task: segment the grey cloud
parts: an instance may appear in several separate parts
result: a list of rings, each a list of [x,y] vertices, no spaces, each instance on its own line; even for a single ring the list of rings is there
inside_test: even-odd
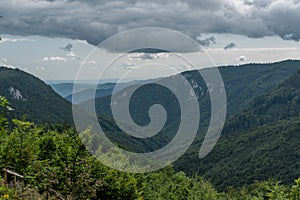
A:
[[[150,50],[158,50],[155,52],[178,52],[176,53],[191,52],[202,51],[203,49],[199,46],[197,42],[189,37],[181,33],[167,29],[149,27],[147,28],[140,28],[128,31],[123,34],[118,34],[113,36],[107,40],[103,41],[99,47],[106,49],[112,52],[138,52],[143,49]],[[148,53],[152,53],[151,51]]]
[[[224,47],[224,50],[232,49],[232,48],[236,47],[236,44],[233,42],[232,42],[228,44]]]
[[[299,1],[293,0],[246,0],[242,1],[226,0],[193,0],[189,1],[181,0],[155,0],[151,1],[133,0],[122,1],[110,0],[25,0],[21,4],[15,1],[7,0],[0,0],[0,14],[4,17],[0,19],[1,34],[24,35],[40,35],[50,37],[64,37],[74,39],[86,40],[90,43],[96,45],[110,36],[119,32],[133,28],[146,27],[161,27],[173,29],[184,33],[196,39],[199,34],[204,33],[226,33],[239,34],[252,37],[279,36],[284,39],[294,40],[298,41],[300,38],[300,28],[299,24],[300,12],[300,6]],[[212,40],[200,41],[204,44],[210,44]]]
[[[216,44],[216,40],[214,36],[209,37],[204,39],[201,39],[201,37],[197,37],[196,40],[201,46],[207,47],[213,44]]]
[[[64,47],[59,47],[60,49],[67,52],[71,52],[71,51],[73,47],[73,45],[72,44],[68,44]]]
[[[265,8],[269,6],[272,2],[273,1],[267,0],[244,0],[244,4],[250,6],[254,5],[258,7],[263,7]]]
[[[173,55],[169,53],[165,53],[159,52],[161,53],[131,53],[127,54],[128,58],[129,61],[136,60],[149,60],[164,59],[168,58]]]

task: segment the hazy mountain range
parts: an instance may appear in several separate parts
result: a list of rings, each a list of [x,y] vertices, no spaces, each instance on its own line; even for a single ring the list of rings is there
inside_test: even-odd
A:
[[[211,153],[203,159],[198,158],[199,150],[210,120],[210,102],[207,88],[203,80],[195,70],[182,73],[193,87],[199,99],[201,110],[201,120],[198,134],[193,144],[183,157],[173,164],[175,169],[184,171],[189,174],[198,173],[210,179],[218,187],[222,189],[229,185],[238,186],[258,180],[264,180],[271,178],[287,182],[300,176],[299,168],[300,164],[300,154],[299,150],[300,142],[300,119],[299,115],[300,109],[300,61],[287,60],[282,62],[267,64],[250,64],[239,66],[218,67],[223,78],[227,96],[227,118],[221,138]],[[14,109],[9,116],[19,118],[25,116],[29,119],[39,123],[49,122],[54,123],[72,123],[71,97],[72,83],[52,85],[55,91],[41,80],[19,70],[0,67],[0,94],[7,97]],[[147,140],[138,139],[126,136],[114,123],[110,107],[110,100],[113,89],[115,83],[107,83],[98,87],[96,94],[96,110],[99,117],[100,124],[105,126],[107,133],[112,140],[127,150],[145,152],[157,149],[169,142],[173,137],[180,119],[180,112],[176,99],[163,88],[148,84],[131,99],[131,114],[136,123],[143,125],[149,123],[149,117],[147,113],[147,108],[155,103],[160,103],[169,112],[167,122],[161,133]],[[83,97],[80,101],[80,105],[89,104],[91,100],[84,98],[85,94],[90,92],[90,85],[81,84]],[[137,82],[131,82],[115,93],[120,95],[133,85],[143,83]],[[171,79],[175,77],[167,77],[164,79]],[[58,93],[66,98],[64,99],[56,93]]]

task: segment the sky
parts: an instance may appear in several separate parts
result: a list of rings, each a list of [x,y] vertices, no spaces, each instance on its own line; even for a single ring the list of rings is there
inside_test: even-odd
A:
[[[84,63],[89,69],[82,79],[97,79],[95,71],[103,69],[103,64],[98,57],[86,59],[90,52],[100,43],[117,33],[135,28],[152,27],[168,28],[187,35],[199,43],[203,48],[204,52],[156,53],[126,53],[104,49],[102,53],[108,58],[120,57],[107,72],[106,79],[116,79],[124,74],[136,69],[141,65],[150,65],[140,73],[132,73],[128,75],[128,79],[142,79],[168,75],[190,69],[187,63],[180,61],[180,56],[193,60],[196,68],[229,65],[238,65],[248,63],[260,63],[273,62],[288,59],[300,59],[300,22],[300,0],[173,0],[154,0],[150,1],[134,0],[29,0],[0,0],[0,35],[2,39],[0,43],[0,65],[24,70],[44,80],[74,80],[79,69]],[[169,66],[175,69],[172,73],[167,70],[151,70],[152,63],[158,63]],[[132,45],[128,40],[119,45]],[[208,55],[212,59],[207,59]]]

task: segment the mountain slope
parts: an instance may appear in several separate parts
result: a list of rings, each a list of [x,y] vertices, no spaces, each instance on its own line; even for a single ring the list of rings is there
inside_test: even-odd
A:
[[[19,119],[25,116],[27,121],[28,120],[38,123],[68,123],[73,124],[72,104],[57,94],[51,87],[32,75],[17,69],[11,69],[3,67],[0,67],[0,95],[6,97],[11,104],[11,106],[14,110],[8,113],[10,118],[17,118]],[[110,118],[98,115],[98,118],[109,138],[113,140],[118,141],[120,145],[125,147],[129,146],[131,150],[137,149],[137,147],[141,148],[141,151],[145,151],[148,149],[154,148],[158,142],[151,139],[146,143],[137,139],[131,139],[122,133]],[[81,115],[87,119],[90,116],[82,111]]]
[[[51,86],[55,92],[59,94],[60,95],[65,98],[66,97],[70,95],[72,95],[73,89],[74,84],[72,83],[59,83],[57,84],[51,84]],[[84,91],[84,90],[92,88],[90,84],[81,84],[80,91]]]
[[[300,61],[287,60],[285,61],[269,64],[250,64],[239,66],[234,66],[220,67],[219,70],[223,78],[227,97],[227,117],[229,117],[236,113],[239,113],[249,102],[252,98],[262,94],[272,89],[294,72],[300,69]],[[156,103],[162,104],[167,111],[167,121],[163,130],[155,136],[160,143],[159,146],[162,146],[166,144],[172,139],[178,128],[178,125],[181,119],[180,116],[180,108],[178,102],[175,97],[171,95],[165,88],[154,84],[150,85],[148,84],[139,89],[131,99],[130,104],[130,113],[134,121],[138,124],[143,125],[147,125],[150,121],[148,114],[150,106]],[[208,90],[206,85],[202,78],[197,71],[188,71],[182,73],[192,86],[196,94],[199,98],[199,102],[201,111],[201,117],[200,126],[194,148],[191,148],[193,152],[192,154],[196,156],[199,150],[203,136],[208,127],[211,113],[210,112],[210,100]],[[112,117],[112,114],[110,106],[111,102],[111,96],[97,98],[95,102],[96,108],[96,112],[101,115]],[[116,94],[120,98],[130,90],[129,86]],[[79,105],[81,106],[90,105],[91,101],[87,101]],[[175,77],[168,77],[157,81],[157,82],[167,80]],[[193,169],[194,173],[198,169]]]
[[[293,97],[295,90],[287,90],[286,82],[293,80],[291,78],[284,82],[290,75],[296,72],[300,69],[300,61],[289,60],[270,64],[250,64],[237,67],[236,66],[220,67],[219,70],[222,75],[226,89],[228,105],[228,110],[226,124],[221,139],[213,151],[205,159],[199,160],[198,155],[203,137],[208,125],[210,117],[210,101],[206,85],[196,71],[183,72],[183,74],[194,88],[196,94],[198,95],[201,109],[201,121],[198,136],[186,154],[174,164],[175,169],[184,171],[189,174],[197,173],[206,175],[209,178],[222,190],[229,185],[237,186],[246,183],[250,183],[257,179],[260,180],[274,177],[284,181],[292,180],[300,176],[295,167],[299,166],[297,162],[300,160],[297,151],[291,157],[287,157],[286,153],[295,149],[298,144],[294,142],[288,149],[284,145],[295,140],[300,141],[297,135],[292,134],[298,131],[297,124],[297,110],[295,111],[293,107],[283,107],[273,104],[268,109],[263,102],[270,102],[275,101],[268,99],[277,92],[279,96],[273,98],[278,99],[283,91],[284,96],[288,96]],[[139,124],[144,125],[149,123],[148,108],[155,103],[159,103],[163,105],[165,109],[171,111],[167,123],[162,132],[156,139],[158,146],[162,146],[170,141],[173,137],[179,122],[180,112],[178,109],[178,102],[162,88],[156,87],[144,86],[145,91],[141,90],[132,97],[131,102],[131,117]],[[108,116],[112,116],[110,108],[110,97],[104,97],[96,99],[96,109],[99,114],[103,114]],[[276,155],[285,155],[285,161],[275,164],[273,168],[264,162],[274,162]],[[279,169],[280,168],[295,170],[289,174],[286,170],[282,170],[289,175],[282,175]],[[273,138],[266,135],[264,138],[257,137],[265,132],[269,133]],[[260,112],[268,111],[268,115],[261,115],[258,113],[250,113],[255,111]],[[277,116],[272,121],[264,120],[271,116]],[[286,134],[285,125],[286,123],[291,128]],[[250,140],[251,137],[258,138],[257,143]],[[297,103],[298,99],[291,99],[285,102],[293,101]],[[261,127],[252,132],[251,127]],[[266,145],[271,145],[269,150],[264,149]],[[268,154],[269,151],[275,151],[272,155]],[[292,158],[297,158],[295,165]],[[125,88],[119,96],[126,92]],[[283,145],[279,144],[282,138]],[[257,160],[254,159],[253,155],[257,156]],[[297,79],[293,79],[294,84]],[[248,108],[251,112],[247,113]],[[268,98],[264,98],[266,94]],[[274,169],[274,173],[270,172]]]
[[[184,170],[186,171],[195,170],[209,178],[221,189],[223,189],[230,185],[233,186],[239,186],[250,183],[256,180],[267,180],[271,178],[286,183],[291,183],[290,179],[292,179],[300,176],[300,99],[300,70],[293,74],[293,75],[271,91],[263,95],[253,98],[241,113],[236,114],[228,120],[223,131],[223,135],[214,149],[207,157],[201,160],[197,159],[189,160],[190,165],[186,169],[182,164],[188,161],[183,158],[177,166],[179,170]]]
[[[300,69],[300,61],[286,61],[270,64],[253,64],[237,67],[232,66],[220,68],[227,92],[228,102],[228,116],[222,137],[211,153],[203,159],[199,160],[198,155],[202,137],[207,127],[210,114],[210,103],[207,88],[201,77],[194,71],[182,73],[189,81],[194,88],[195,92],[199,97],[200,105],[202,109],[199,136],[189,150],[174,166],[178,170],[182,170],[190,174],[199,173],[209,178],[222,190],[230,185],[238,186],[258,180],[262,180],[274,177],[285,182],[292,180],[300,176],[298,169],[300,165],[299,140],[300,110],[299,103],[300,96],[299,85],[300,73],[296,71]],[[111,113],[109,105],[110,97],[96,99],[96,108],[99,113],[99,120],[110,138],[115,142],[129,150],[145,152],[158,149],[172,139],[174,131],[178,127],[177,123],[179,119],[178,102],[165,88],[146,84],[132,99],[132,115],[135,121],[142,125],[149,123],[148,107],[156,103],[162,104],[170,113],[167,124],[162,134],[146,140],[128,137],[117,128],[114,121],[110,119]],[[12,114],[19,117],[25,114],[35,121],[57,120],[62,115],[71,115],[71,108],[65,111],[70,104],[53,92],[51,88],[38,79],[19,70],[0,68],[0,93],[9,99],[15,109]],[[293,74],[287,81],[283,81],[292,74]],[[63,113],[57,115],[57,110]],[[104,118],[102,114],[109,116]]]
[[[10,118],[20,118],[24,116],[29,120],[40,123],[44,122],[55,123],[72,123],[72,115],[71,104],[65,100],[52,90],[52,88],[39,79],[29,74],[17,69],[11,69],[3,67],[0,67],[0,95],[5,96],[9,101],[14,110],[10,112]]]
[[[65,99],[74,104],[78,104],[88,100],[90,99],[87,97],[95,96],[95,98],[104,97],[104,96],[108,96],[112,95],[113,91],[113,87],[110,89],[97,89],[96,92],[92,89],[87,89],[83,91],[77,92],[79,93],[75,94],[81,98],[76,99],[76,101],[73,100],[73,95],[71,94],[65,97]]]
[[[131,81],[122,83],[118,83],[118,87],[119,88],[114,91],[116,83],[109,82],[107,83],[98,83],[97,87],[95,92],[94,90],[95,85],[90,83],[76,83],[77,92],[76,97],[77,95],[76,101],[73,100],[73,91],[74,83],[67,83],[51,84],[51,86],[54,90],[56,92],[61,96],[70,102],[74,104],[79,104],[95,97],[96,98],[113,95],[111,93],[116,92],[125,88],[131,85],[134,85],[140,83],[145,83],[151,80],[140,81],[136,80],[135,81]]]
[[[276,86],[294,72],[300,69],[300,61],[287,60],[285,61],[269,64],[250,64],[239,66],[233,66],[219,67],[219,70],[222,76],[225,85],[228,107],[228,116],[241,111],[253,97],[260,95]],[[205,103],[202,108],[209,107],[209,96],[206,85],[202,78],[197,71],[188,71],[182,73],[194,88],[195,92],[199,98],[200,103]],[[97,112],[105,115],[112,116],[110,108],[110,97],[96,98],[96,110]],[[146,90],[140,92],[138,102],[142,99],[144,104],[147,99],[147,95],[152,94],[164,95],[164,89],[146,87]],[[173,107],[177,103],[174,101],[168,101],[169,107]],[[134,109],[132,115],[136,115],[140,109]],[[133,100],[132,104],[139,105],[139,103]],[[126,87],[122,92],[122,93],[126,93]],[[168,77],[164,79],[172,79],[172,77]],[[203,110],[205,112],[209,111]]]

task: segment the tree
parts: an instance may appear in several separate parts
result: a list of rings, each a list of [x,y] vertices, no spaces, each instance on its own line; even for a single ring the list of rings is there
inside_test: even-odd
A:
[[[0,97],[0,129],[2,129],[6,128],[8,124],[8,119],[7,121],[6,115],[8,111],[12,110],[8,101],[5,97],[1,96]]]

